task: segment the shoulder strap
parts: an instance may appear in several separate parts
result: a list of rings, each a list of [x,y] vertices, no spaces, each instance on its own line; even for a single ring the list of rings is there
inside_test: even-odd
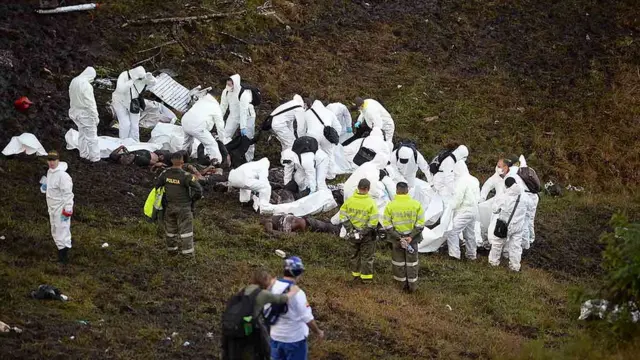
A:
[[[249,294],[249,298],[250,297],[252,301],[256,301],[255,300],[261,291],[262,290],[259,286],[258,288],[254,290],[254,291]]]
[[[296,108],[300,108],[303,106],[297,105],[290,107],[283,110],[275,114],[270,115],[271,117],[275,117],[282,114],[292,110]]]
[[[241,88],[239,92],[238,99],[240,100],[241,97],[246,88],[247,87],[245,87],[241,85]]]
[[[319,121],[320,121],[323,126],[327,126],[324,123],[313,108],[311,108],[311,110]]]
[[[507,225],[508,227],[513,217],[519,203],[521,195],[518,195],[518,197],[515,204],[512,212],[508,220]]]

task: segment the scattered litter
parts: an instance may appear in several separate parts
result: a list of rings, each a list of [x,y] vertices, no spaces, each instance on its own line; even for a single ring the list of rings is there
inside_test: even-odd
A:
[[[8,50],[0,50],[0,66],[5,67],[13,68],[14,57],[12,52]]]
[[[96,3],[89,4],[85,4],[70,6],[59,7],[52,9],[37,9],[35,13],[42,14],[54,14],[71,12],[78,11],[85,11],[92,10],[97,8],[101,5]]]
[[[126,193],[126,194],[132,197],[136,197],[135,196],[133,193],[129,192]]]
[[[55,300],[68,301],[68,297],[65,295],[60,293],[58,289],[50,285],[40,285],[37,291],[31,291],[31,297],[35,299],[46,300]]]
[[[156,82],[153,86],[149,88],[149,91],[160,98],[164,102],[171,107],[181,112],[186,112],[191,98],[189,89],[188,89],[176,81],[169,75],[166,73],[161,73],[156,78]]]
[[[21,329],[17,327],[14,327],[10,329],[13,330],[15,332],[19,334],[22,333],[22,329]]]
[[[101,79],[96,79],[94,80],[94,84],[98,89],[109,90],[115,90],[115,88],[114,81],[110,79],[106,78],[99,78]]]
[[[286,25],[285,30],[287,31],[291,31],[291,27],[288,25]]]
[[[70,340],[75,340],[75,336],[70,336]]]
[[[432,116],[424,118],[424,121],[427,122],[431,122],[439,119],[439,116]]]
[[[207,338],[213,338],[213,334],[212,332],[208,332],[206,335]]]
[[[589,300],[584,303],[581,308],[581,313],[578,320],[585,320],[592,316],[595,316],[601,319],[605,319],[606,311],[609,306],[609,301],[601,299],[595,299],[593,300]],[[637,323],[640,319],[640,311],[637,306],[637,305],[632,302],[629,302],[628,305],[631,312],[631,319],[633,323]],[[616,320],[617,316],[621,310],[619,306],[615,305],[609,316],[607,320],[612,321]]]
[[[586,38],[586,40],[589,41],[592,39],[590,37],[587,33]]]
[[[1,332],[5,333],[10,331],[11,329],[11,327],[5,323],[1,321],[0,322],[0,332]]]
[[[516,110],[520,112],[524,112],[525,110],[525,108],[523,107],[517,107]]]
[[[85,320],[78,320],[77,322],[82,325],[89,325],[89,322]]]
[[[584,191],[584,188],[579,186],[568,185],[566,188],[566,190],[571,191],[580,192]]]
[[[24,96],[21,97],[14,101],[14,106],[16,110],[23,113],[27,111],[32,104],[33,106],[33,102],[30,101],[28,97]]]
[[[185,341],[183,345],[183,347],[187,347],[191,345],[189,341]]]
[[[453,310],[451,306],[447,304],[446,307],[449,311],[452,311]]]
[[[247,56],[245,56],[241,54],[235,52],[231,52],[229,53],[241,59],[243,63],[252,63],[252,61],[251,57]]]
[[[43,68],[43,71],[49,75],[52,76],[54,76],[53,72],[50,70],[46,68]]]
[[[277,249],[275,252],[276,255],[284,259],[286,256],[286,252],[282,251],[284,250]]]
[[[170,337],[168,337],[164,339],[164,341],[168,341],[171,342],[172,340],[172,338]]]
[[[180,334],[178,332],[174,332],[171,334],[171,338],[175,337]]]
[[[0,240],[5,240],[6,239],[4,235],[2,235],[1,237],[0,235]]]
[[[109,247],[109,244],[105,242],[105,243],[102,244],[102,248],[106,248]]]
[[[2,154],[8,156],[18,154],[24,152],[28,155],[36,154],[40,156],[46,156],[47,154],[44,148],[36,137],[36,136],[30,133],[24,133],[19,136],[14,136],[6,147],[3,149]]]
[[[402,85],[397,85],[398,90],[399,89],[402,88]]]

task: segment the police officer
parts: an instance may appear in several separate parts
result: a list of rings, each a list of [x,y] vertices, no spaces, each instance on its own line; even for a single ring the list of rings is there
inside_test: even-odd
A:
[[[172,167],[161,174],[156,183],[156,188],[165,187],[163,200],[164,216],[163,220],[166,234],[167,250],[171,253],[177,253],[179,247],[178,238],[182,246],[182,254],[186,255],[190,255],[194,253],[193,237],[193,203],[202,197],[203,190],[195,176],[183,170],[184,160],[182,152],[177,152],[171,155]]]
[[[417,246],[422,239],[421,236],[424,225],[424,212],[420,203],[412,198],[408,195],[409,187],[407,183],[403,182],[399,182],[396,187],[396,198],[385,207],[382,224],[387,233],[387,239],[392,242],[393,246],[392,257],[392,267],[394,280],[401,282],[403,288],[413,293],[417,288],[418,272],[419,268]]]
[[[347,231],[347,238],[353,243],[353,251],[351,259],[351,268],[353,279],[367,283],[372,281],[373,277],[373,267],[375,251],[375,230],[379,220],[378,211],[376,203],[369,194],[370,186],[370,181],[366,179],[360,179],[358,186],[358,191],[345,201],[340,210],[339,218],[341,223]]]

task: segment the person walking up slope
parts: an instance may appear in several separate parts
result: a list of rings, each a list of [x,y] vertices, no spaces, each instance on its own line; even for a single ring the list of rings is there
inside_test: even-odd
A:
[[[396,187],[396,198],[385,207],[382,225],[387,233],[387,237],[393,244],[392,260],[393,278],[402,284],[403,289],[413,292],[417,290],[417,285],[419,265],[417,248],[422,238],[422,232],[424,228],[424,211],[420,203],[408,196],[409,188],[408,184],[404,182],[399,182]]]
[[[373,267],[375,251],[375,230],[379,221],[378,210],[376,203],[368,193],[371,185],[369,180],[365,179],[361,179],[358,184],[358,191],[345,201],[340,210],[339,217],[340,223],[344,226],[347,231],[347,239],[353,244],[353,252],[351,258],[351,269],[354,280],[361,280],[364,282],[371,282],[373,279]]]

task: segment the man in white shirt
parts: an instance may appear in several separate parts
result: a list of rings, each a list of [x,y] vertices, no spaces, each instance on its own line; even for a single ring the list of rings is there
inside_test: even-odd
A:
[[[305,291],[301,290],[287,302],[287,311],[279,315],[270,329],[271,345],[271,360],[306,360],[308,357],[308,348],[307,340],[310,328],[321,341],[324,337],[324,332],[319,328],[314,319],[311,308],[308,303]],[[294,256],[286,259],[284,266],[284,277],[276,281],[270,289],[273,294],[281,294],[286,292],[298,282],[304,270],[303,263],[299,257]],[[270,307],[268,304],[265,308],[266,318],[270,318]]]

